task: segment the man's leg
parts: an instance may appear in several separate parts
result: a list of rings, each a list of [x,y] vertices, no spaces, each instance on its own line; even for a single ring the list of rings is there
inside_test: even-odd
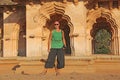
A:
[[[56,49],[51,49],[49,54],[48,57],[48,58],[45,64],[45,68],[53,68],[54,66],[56,55]]]
[[[59,69],[64,68],[65,63],[64,54],[64,50],[63,49],[59,49],[57,52],[57,62],[56,75],[59,75],[60,73]]]

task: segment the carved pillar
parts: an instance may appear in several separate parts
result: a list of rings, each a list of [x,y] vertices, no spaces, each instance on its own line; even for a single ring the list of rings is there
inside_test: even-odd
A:
[[[112,54],[117,55],[119,54],[119,49],[118,44],[119,46],[118,41],[118,37],[116,35],[112,37],[112,51],[113,49]]]
[[[111,53],[114,54],[114,38],[112,36],[111,45]]]
[[[4,52],[3,57],[14,57],[18,55],[18,33],[19,35],[18,31],[19,33],[19,28],[20,26],[16,24],[12,23],[14,24],[5,23],[7,24],[4,24],[4,35],[3,42],[4,40],[3,45],[3,54]]]
[[[89,35],[87,35],[87,41],[86,46],[87,44],[86,48],[87,46],[87,54],[85,55],[92,55],[92,37]]]
[[[75,56],[75,52],[74,45],[74,37],[72,36],[70,36],[70,40],[71,52],[72,54],[70,55]]]
[[[118,7],[120,10],[120,0],[118,0]]]
[[[119,43],[118,45],[119,41],[119,38],[117,34],[116,41],[116,46],[117,50],[116,48],[117,54],[118,56],[119,54]]]
[[[3,27],[4,25],[3,31],[3,35],[4,33],[3,38],[3,57],[13,57],[17,56],[18,52],[17,49],[18,51],[18,34],[20,25],[18,24],[20,20],[21,15],[20,17],[21,13],[24,13],[21,11],[20,10],[15,12],[15,9],[11,10],[10,7],[5,7],[4,9],[7,11],[3,13],[4,22]]]
[[[115,45],[116,55],[120,54],[119,53],[119,43],[118,45],[119,42],[118,37],[119,39],[118,34],[116,34],[115,37]]]
[[[114,49],[115,55],[118,55],[119,53],[119,33],[118,35],[116,28],[115,31],[114,29],[115,33],[113,37],[114,41]],[[116,27],[116,25],[113,25],[113,27]]]
[[[114,39],[114,54],[117,55],[117,43],[118,45],[117,40],[117,36],[115,36]]]
[[[111,0],[109,2],[109,8],[111,11],[112,7],[113,1]]]
[[[118,46],[119,49],[118,52],[119,50],[118,54],[120,57],[120,45],[119,47],[120,43],[120,30],[118,28],[118,44],[119,48]]]
[[[35,6],[33,7],[29,5],[26,5],[26,56],[29,57],[37,57],[41,56],[41,47],[42,49],[41,43],[42,45],[41,36],[42,29],[41,26],[43,24],[39,24],[39,22],[42,22],[41,18],[39,18],[39,13],[36,11],[38,11],[37,8],[41,6]]]

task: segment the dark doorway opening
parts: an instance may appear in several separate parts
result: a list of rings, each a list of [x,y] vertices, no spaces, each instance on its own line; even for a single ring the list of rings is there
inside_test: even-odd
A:
[[[25,39],[26,31],[26,7],[25,6],[21,6],[20,9],[23,13],[21,16],[21,19],[19,23],[20,27],[19,34],[18,47],[18,56],[25,57],[26,55],[26,37]]]
[[[22,26],[20,28],[19,34],[18,47],[18,56],[22,56],[22,57],[26,56],[26,39],[24,37],[26,34],[26,25]]]
[[[93,38],[92,43],[93,53],[96,54],[111,54],[112,42],[112,29],[110,23],[109,25],[109,21],[108,23],[105,18],[100,17],[100,18],[97,19],[95,24],[93,26],[93,30],[92,28],[91,34]]]
[[[0,7],[0,57],[4,56],[3,55],[3,39],[2,41],[3,37],[3,9],[4,8]]]
[[[62,20],[61,25],[62,23],[63,28],[62,26],[62,29],[64,32],[66,42],[66,46],[65,51],[66,55],[70,55],[71,53],[70,38],[70,35],[69,37],[70,32],[70,28],[67,23],[66,21]],[[65,25],[65,23],[66,23],[66,24]]]

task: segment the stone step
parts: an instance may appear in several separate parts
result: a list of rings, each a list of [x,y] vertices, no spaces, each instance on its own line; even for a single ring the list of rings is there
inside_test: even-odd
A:
[[[66,58],[65,61],[65,68],[60,71],[68,73],[71,72],[86,73],[93,73],[95,72],[100,73],[104,72],[103,73],[115,72],[114,73],[118,72],[116,73],[120,72],[120,61],[117,57],[117,59],[113,58],[115,59],[108,59],[107,61],[107,58],[103,58],[105,59],[101,58],[96,59],[90,58],[77,58],[79,57],[75,58],[76,57],[72,58]],[[44,68],[45,60],[41,61],[43,60],[37,59],[27,59],[23,58],[25,59],[1,59],[0,62],[0,74],[6,74],[10,73],[12,74],[16,73],[16,74],[20,73],[19,74],[23,73],[30,74],[39,74]],[[53,69],[49,69],[48,72],[49,73],[53,73],[53,75],[55,71],[54,67]],[[56,65],[56,62],[55,63]]]

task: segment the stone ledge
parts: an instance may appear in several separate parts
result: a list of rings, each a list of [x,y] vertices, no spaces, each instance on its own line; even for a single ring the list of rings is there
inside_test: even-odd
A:
[[[95,72],[120,72],[120,57],[118,56],[100,56],[98,57],[94,56],[90,56],[84,57],[86,56],[81,57],[67,56],[65,58],[65,67],[63,72],[73,72],[73,71],[82,73]],[[24,57],[15,57],[13,58],[0,58],[0,70],[1,70],[0,74],[7,73],[14,73],[12,72],[17,73],[26,72],[31,74],[35,73],[38,73],[42,71],[44,67],[45,62],[40,60],[43,58],[39,57],[28,58]],[[53,68],[52,71],[54,70]]]
[[[72,56],[65,56],[65,60],[78,60],[83,61],[81,60],[85,61],[98,60],[120,60],[120,56],[112,55],[93,55],[89,56],[78,56],[80,57]],[[15,60],[20,61],[40,61],[42,59],[47,59],[47,56],[43,56],[45,57],[0,57],[0,61],[8,61],[6,60],[13,61]]]

